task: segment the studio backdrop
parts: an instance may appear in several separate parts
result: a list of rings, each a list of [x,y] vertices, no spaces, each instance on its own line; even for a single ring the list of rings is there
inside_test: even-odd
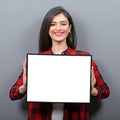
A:
[[[111,94],[109,98],[98,101],[92,99],[90,104],[91,110],[91,120],[120,120],[120,94],[119,96],[120,90],[120,54],[119,50],[120,46],[120,0],[42,0],[0,0],[0,120],[27,120],[27,104],[26,95],[23,99],[15,101],[11,101],[9,98],[9,91],[11,87],[16,81],[22,69],[22,63],[26,57],[26,53],[38,53],[38,40],[39,32],[42,20],[47,11],[53,7],[58,6],[62,6],[69,11],[74,21],[77,32],[78,42],[77,49],[85,51],[89,51],[92,55],[92,57],[95,61],[104,79],[110,87]]]

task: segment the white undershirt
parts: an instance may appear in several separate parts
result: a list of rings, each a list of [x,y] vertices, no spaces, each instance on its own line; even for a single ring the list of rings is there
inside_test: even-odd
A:
[[[64,104],[62,103],[52,103],[52,120],[63,120],[63,114]]]

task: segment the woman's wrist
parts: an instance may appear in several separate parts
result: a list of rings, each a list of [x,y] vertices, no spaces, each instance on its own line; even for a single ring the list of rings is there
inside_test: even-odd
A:
[[[91,95],[93,96],[97,96],[98,94],[98,90],[94,87],[92,87],[91,90]]]
[[[20,94],[24,94],[26,91],[26,86],[24,84],[19,87],[19,92]]]

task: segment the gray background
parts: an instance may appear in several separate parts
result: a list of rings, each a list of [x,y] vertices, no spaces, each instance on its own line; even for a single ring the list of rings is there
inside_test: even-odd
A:
[[[59,5],[61,5],[67,9],[71,14],[73,18],[77,30],[78,38],[78,44],[77,49],[88,51],[93,55],[93,58],[96,62],[104,79],[108,84],[111,90],[111,96],[107,99],[101,100],[101,102],[97,102],[93,101],[91,104],[92,108],[92,115],[91,120],[119,120],[120,116],[120,107],[119,109],[120,101],[120,63],[120,53],[118,48],[120,45],[120,0],[42,0],[0,0],[0,120],[26,120],[27,116],[27,107],[26,98],[16,101],[11,101],[9,98],[9,91],[11,87],[16,81],[21,71],[22,67],[22,63],[26,56],[26,53],[31,52],[38,52],[38,36],[41,23],[42,20],[47,11],[53,7]]]

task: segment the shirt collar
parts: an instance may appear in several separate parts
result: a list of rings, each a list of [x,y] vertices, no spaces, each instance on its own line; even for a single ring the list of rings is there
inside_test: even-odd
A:
[[[61,54],[61,55],[65,55],[68,54],[68,50],[70,48],[65,49]],[[54,54],[52,50],[52,48],[51,50],[50,48],[51,54]]]

